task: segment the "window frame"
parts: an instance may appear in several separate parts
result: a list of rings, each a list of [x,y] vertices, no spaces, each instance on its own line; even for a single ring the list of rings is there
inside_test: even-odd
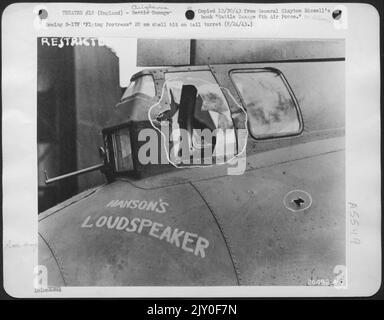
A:
[[[297,99],[289,83],[281,70],[275,68],[269,67],[258,67],[260,68],[233,69],[229,70],[228,74],[231,81],[241,101],[242,105],[245,110],[247,114],[247,124],[249,135],[255,140],[259,140],[259,141],[297,136],[301,135],[304,130],[304,124],[301,110]],[[278,74],[280,78],[283,82],[290,95],[295,107],[298,121],[299,121],[299,128],[298,132],[284,133],[267,134],[255,136],[250,129],[249,118],[248,111],[246,107],[246,104],[232,76],[233,73],[257,73],[257,71],[268,72]]]

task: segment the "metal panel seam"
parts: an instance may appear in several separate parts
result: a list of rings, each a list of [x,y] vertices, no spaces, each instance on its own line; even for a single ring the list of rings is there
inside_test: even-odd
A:
[[[85,194],[77,199],[70,202],[65,205],[59,204],[57,209],[50,213],[39,219],[38,220],[39,222],[45,219],[53,214],[58,212],[65,208],[69,207],[70,206],[75,203],[77,203],[86,198],[90,196],[100,190],[106,186],[106,184],[103,185],[98,187],[97,187]],[[71,198],[68,199],[63,202],[65,202],[71,200]],[[79,196],[80,195],[76,195],[72,198],[75,198]],[[86,192],[85,190],[83,193]],[[41,213],[44,214],[44,213],[45,212]]]
[[[233,254],[232,255],[232,250],[230,245],[229,240],[224,231],[221,224],[219,219],[204,197],[199,190],[194,184],[193,182],[189,182],[191,186],[195,189],[198,194],[202,199],[211,213],[222,235],[228,251],[233,267],[235,272],[236,278],[238,285],[241,285],[241,277],[239,269],[238,269],[236,260]]]
[[[60,263],[57,254],[55,254],[54,249],[53,251],[52,245],[50,245],[46,239],[42,236],[40,232],[38,232],[38,234],[44,242],[50,251],[57,265],[61,276],[63,280],[65,286],[67,285],[67,281],[65,280],[64,273],[64,269],[62,265]]]

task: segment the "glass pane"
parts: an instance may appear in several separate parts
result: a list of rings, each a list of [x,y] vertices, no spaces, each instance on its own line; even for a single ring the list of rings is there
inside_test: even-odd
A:
[[[154,97],[156,94],[155,90],[155,86],[153,78],[151,75],[145,75],[135,79],[134,81],[131,81],[129,86],[128,86],[121,99],[122,100],[133,95],[137,93],[141,93],[146,95],[150,97]]]
[[[116,171],[123,171],[132,170],[133,168],[132,154],[130,137],[129,128],[124,128],[119,130],[114,134],[115,146],[115,150]]]
[[[201,148],[199,132],[195,129],[203,130],[208,129],[212,131],[216,129],[223,129],[221,130],[233,129],[233,124],[227,102],[218,84],[210,71],[192,71],[186,72],[166,73],[165,75],[168,104],[175,110],[178,110],[180,102],[182,87],[184,85],[192,85],[196,87],[197,93],[192,120],[192,129],[192,142],[194,147]],[[179,111],[176,111],[172,116],[172,123],[177,123]]]
[[[231,77],[235,84],[241,96],[248,114],[248,123],[250,131],[253,137],[264,138],[269,135],[281,135],[297,133],[300,129],[300,124],[295,103],[285,83],[279,74],[271,71],[257,70],[244,72],[242,71],[231,72]]]

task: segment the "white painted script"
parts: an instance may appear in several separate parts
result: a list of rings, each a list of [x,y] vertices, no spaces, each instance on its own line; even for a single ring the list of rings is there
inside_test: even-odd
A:
[[[157,201],[138,200],[134,200],[130,199],[132,200],[112,200],[105,206],[108,207],[114,207],[127,208],[143,210],[147,211],[151,211],[159,213],[165,213],[169,204],[161,199]]]
[[[193,233],[166,226],[160,223],[152,221],[148,219],[135,218],[129,219],[123,216],[101,216],[97,218],[92,218],[92,216],[87,216],[81,225],[81,228],[106,228],[124,232],[135,232],[141,234],[147,234],[154,238],[165,241],[185,251],[204,258],[206,254],[205,250],[208,248],[209,244],[208,240]]]

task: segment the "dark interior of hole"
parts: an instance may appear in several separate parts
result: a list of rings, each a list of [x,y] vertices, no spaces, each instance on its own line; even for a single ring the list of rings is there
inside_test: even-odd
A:
[[[303,204],[305,202],[302,198],[298,197],[298,198],[293,200],[293,201],[296,205],[301,206],[301,204]]]

